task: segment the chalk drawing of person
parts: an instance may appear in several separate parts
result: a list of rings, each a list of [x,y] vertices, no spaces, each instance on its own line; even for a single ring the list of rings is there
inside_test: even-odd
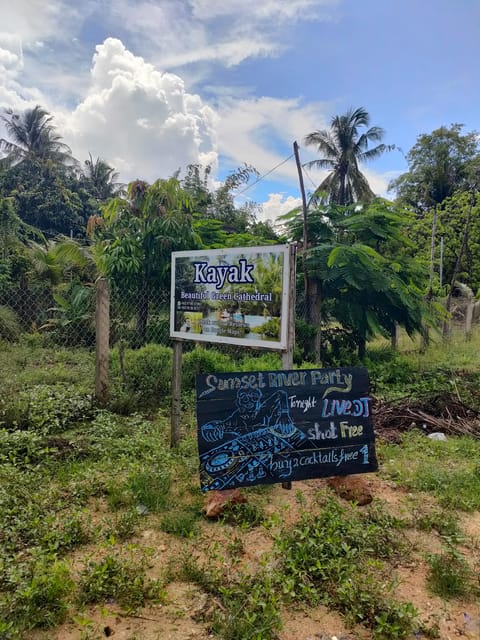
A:
[[[233,439],[261,428],[268,428],[277,435],[287,437],[295,431],[295,426],[292,422],[288,404],[288,394],[282,390],[276,391],[264,398],[260,389],[240,389],[237,393],[236,404],[237,408],[225,420],[214,420],[201,426],[201,434],[204,440],[211,443]]]

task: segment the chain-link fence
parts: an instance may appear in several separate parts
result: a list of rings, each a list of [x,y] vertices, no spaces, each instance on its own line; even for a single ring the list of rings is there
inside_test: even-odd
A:
[[[20,281],[3,287],[0,272],[0,339],[7,343],[24,342],[50,347],[87,348],[93,352],[100,336],[104,349],[103,363],[99,363],[97,354],[97,378],[100,366],[107,371],[113,354],[117,375],[124,384],[131,374],[125,361],[125,353],[138,350],[146,345],[153,344],[169,350],[172,346],[170,335],[170,291],[155,289],[134,290],[111,283],[104,290],[109,292],[108,304],[99,304],[98,289],[100,284],[83,284],[73,281],[54,286],[50,283],[29,285]],[[306,321],[304,296],[300,291],[295,312],[295,363],[300,364],[306,360],[319,363],[315,350],[318,327]],[[355,340],[353,334],[334,323],[322,328],[322,364],[329,365],[329,356],[334,363],[337,352],[355,352]],[[480,302],[473,299],[456,298],[451,309],[453,319],[464,328],[467,334],[475,323],[480,322]],[[262,367],[274,362],[273,358],[269,360],[263,351],[238,346],[203,343],[207,348],[239,362],[246,357],[264,356]],[[195,349],[195,340],[184,344],[184,354]]]

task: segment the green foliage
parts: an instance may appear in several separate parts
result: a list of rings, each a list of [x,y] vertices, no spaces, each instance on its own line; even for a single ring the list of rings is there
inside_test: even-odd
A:
[[[229,356],[215,349],[196,346],[193,350],[188,352],[183,355],[182,366],[182,385],[185,390],[195,389],[195,375],[217,372],[235,371],[236,362]]]
[[[463,125],[453,124],[449,127],[443,126],[429,134],[421,134],[407,156],[409,171],[393,181],[389,188],[396,190],[400,200],[420,213],[424,213],[429,208],[444,201],[448,197],[452,196],[455,191],[465,186],[469,176],[469,166],[478,155],[478,137],[476,132],[462,134]]]
[[[81,573],[79,588],[79,599],[82,604],[101,602],[113,599],[124,608],[129,611],[134,611],[145,604],[146,600],[157,599],[161,596],[161,583],[147,579],[145,572],[145,561],[132,557],[122,557],[118,554],[110,554],[97,562],[91,561]]]
[[[190,538],[196,534],[197,530],[197,522],[199,515],[199,510],[195,507],[190,508],[179,509],[166,513],[162,518],[160,524],[160,529],[165,532],[179,537]]]
[[[426,272],[424,263],[411,257],[408,252],[409,244],[404,235],[404,227],[409,218],[407,213],[386,200],[378,199],[366,205],[338,206],[321,206],[308,213],[308,234],[311,245],[307,255],[307,266],[310,279],[316,282],[321,294],[323,319],[338,323],[350,332],[357,343],[360,357],[364,358],[366,341],[376,335],[391,335],[395,325],[403,326],[409,335],[424,331],[424,323],[435,324],[434,309],[427,306],[423,298],[423,286],[426,282]],[[300,239],[303,233],[303,217],[299,212],[289,216],[288,226],[293,238]]]
[[[18,340],[21,330],[21,325],[17,314],[7,306],[3,305],[0,305],[0,339],[10,341]]]
[[[382,573],[382,565],[378,558],[405,552],[405,544],[399,533],[400,524],[383,512],[379,504],[372,516],[364,516],[356,510],[343,507],[333,500],[328,500],[319,515],[304,514],[299,524],[281,534],[276,541],[277,549],[283,559],[284,578],[280,580],[285,595],[293,600],[306,600],[312,604],[322,602],[347,614],[352,621],[359,622],[372,629],[376,638],[406,638],[412,631],[416,613],[411,604],[395,602],[386,595],[393,589],[393,585]]]
[[[264,510],[260,505],[253,502],[247,502],[228,505],[222,514],[221,520],[224,523],[239,527],[242,529],[247,529],[259,526],[265,521],[265,514]]]
[[[259,333],[263,336],[269,338],[278,339],[280,335],[280,318],[271,318],[266,322],[261,325],[261,326],[254,328],[254,332]]]
[[[480,478],[478,461],[480,457],[480,441],[468,437],[448,438],[446,442],[433,441],[417,431],[404,433],[402,447],[385,446],[383,453],[385,457],[383,472],[402,486],[410,490],[428,492],[434,495],[442,507],[446,509],[452,508],[467,511],[479,510],[480,506]]]
[[[166,508],[171,484],[171,479],[169,469],[155,469],[145,470],[139,468],[134,470],[130,475],[128,483],[130,489],[137,503],[141,507],[146,507],[147,511],[155,512],[160,511]]]
[[[253,576],[241,576],[236,584],[221,587],[219,592],[224,609],[216,612],[211,626],[213,632],[224,640],[274,640],[278,637],[277,632],[280,628],[281,624],[279,609],[280,600],[271,577],[267,571]]]
[[[45,435],[62,432],[77,422],[84,421],[92,417],[94,410],[93,401],[91,396],[76,393],[65,386],[60,384],[55,386],[43,385],[37,385],[19,393],[12,397],[0,396],[0,425],[9,430],[18,429],[30,430]]]
[[[371,127],[361,133],[360,128],[369,127],[370,117],[368,113],[363,107],[351,109],[343,115],[332,117],[330,130],[318,130],[307,135],[304,143],[317,147],[318,152],[323,156],[319,159],[309,162],[305,166],[331,170],[328,175],[317,188],[312,198],[316,202],[322,200],[331,204],[347,205],[356,201],[367,202],[375,197],[365,177],[359,169],[359,163],[367,161],[378,157],[391,148],[383,144],[378,145],[369,149],[369,142],[380,142],[385,132],[379,127]]]
[[[122,375],[118,351],[113,351],[111,357],[112,377],[117,377],[117,384],[120,384],[127,393],[131,394],[132,398],[131,402],[133,407],[146,408],[158,406],[170,392],[172,369],[172,349],[158,344],[149,344],[137,350],[126,350],[124,354],[125,379],[119,380]]]
[[[66,564],[57,560],[51,556],[39,556],[27,564],[22,564],[10,568],[7,578],[8,589],[0,603],[0,629],[2,624],[8,629],[8,622],[14,630],[22,632],[36,628],[49,628],[62,622],[65,618],[67,610],[67,600],[73,587],[72,581]]]
[[[471,596],[475,593],[479,593],[479,584],[475,585],[475,574],[462,554],[450,545],[442,554],[432,554],[428,556],[429,571],[427,578],[427,584],[433,593],[443,598],[447,599],[459,597]]]
[[[441,202],[436,211],[436,232],[437,238],[444,237],[443,250],[443,285],[451,283],[462,243],[465,225],[472,202],[473,196],[473,205],[466,243],[459,265],[456,280],[467,285],[476,293],[480,288],[480,262],[477,258],[480,253],[480,195],[476,194],[472,196],[471,192],[458,191]],[[409,236],[415,244],[417,254],[430,255],[431,237],[434,213],[434,209],[430,209],[412,223],[408,231]],[[439,252],[437,248],[434,270],[438,273],[440,268],[439,259]],[[444,291],[438,289],[438,281],[434,281],[435,290],[439,296],[444,295]]]

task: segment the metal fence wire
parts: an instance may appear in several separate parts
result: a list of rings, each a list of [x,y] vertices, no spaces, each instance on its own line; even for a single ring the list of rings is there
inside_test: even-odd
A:
[[[0,269],[0,341],[15,342],[26,338],[37,341],[45,346],[80,347],[95,348],[96,324],[101,316],[96,315],[96,283],[84,284],[73,281],[54,286],[50,283],[27,284],[21,281],[5,284]],[[170,335],[170,291],[166,289],[139,290],[126,288],[109,281],[110,300],[109,305],[109,318],[104,321],[109,323],[109,344],[112,349],[121,342],[126,348],[136,349],[150,343],[172,346]],[[306,302],[301,292],[297,299],[295,314],[297,359],[311,359],[311,350],[317,328],[305,320]],[[466,329],[480,321],[480,301],[456,299],[452,309],[452,318],[455,323],[464,325]],[[351,333],[334,323],[326,323],[322,328],[322,342],[326,347],[335,341],[349,347],[348,341],[352,339]],[[245,353],[244,347],[214,344],[214,348],[225,349],[232,355]],[[194,342],[185,346],[187,350],[194,347]]]

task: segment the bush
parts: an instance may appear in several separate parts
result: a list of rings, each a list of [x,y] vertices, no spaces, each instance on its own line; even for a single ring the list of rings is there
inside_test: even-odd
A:
[[[9,341],[15,341],[19,336],[21,327],[19,318],[13,310],[6,306],[0,305],[0,338]]]
[[[197,374],[203,374],[215,372],[225,372],[238,370],[238,366],[232,358],[214,349],[208,349],[197,346],[191,351],[183,355],[182,374],[183,390],[188,390],[195,389],[195,378]]]
[[[149,344],[137,350],[125,350],[124,355],[124,369],[122,373],[119,355],[117,351],[113,352],[111,358],[111,366],[112,376],[116,376],[117,380],[121,380],[127,393],[132,394],[132,404],[142,408],[150,408],[158,406],[161,399],[171,393],[172,354],[172,349],[159,344]]]

